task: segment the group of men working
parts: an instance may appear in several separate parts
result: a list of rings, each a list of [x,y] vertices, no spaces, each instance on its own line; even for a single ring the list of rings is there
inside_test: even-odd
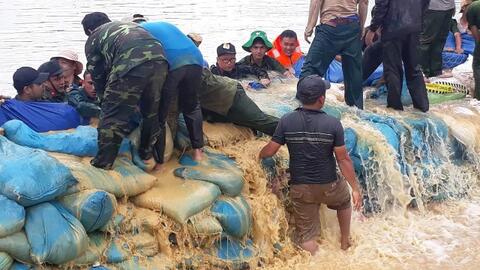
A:
[[[259,83],[269,85],[269,76],[267,72],[273,68],[285,75],[289,74],[288,67],[284,67],[264,53],[272,47],[264,32],[258,31],[253,33],[261,33],[260,39],[255,34],[244,48],[249,51],[252,46],[252,57],[244,64],[237,64],[231,75],[216,73],[227,71],[212,66],[213,74],[208,68],[201,68],[206,65],[202,55],[197,47],[201,42],[201,37],[194,35],[185,36],[175,25],[164,22],[147,22],[143,16],[136,14],[132,20],[136,23],[112,22],[105,13],[96,12],[87,15],[82,22],[85,32],[89,37],[86,43],[87,68],[83,81],[77,76],[83,71],[83,66],[74,52],[64,51],[36,70],[29,67],[22,67],[14,73],[14,85],[18,93],[16,100],[28,101],[69,102],[83,117],[99,117],[98,131],[99,151],[91,164],[99,168],[110,169],[115,159],[121,140],[130,133],[133,127],[132,119],[141,118],[141,137],[139,154],[146,162],[153,158],[157,164],[163,164],[163,155],[165,144],[165,121],[178,118],[177,108],[181,110],[189,132],[195,159],[201,159],[203,143],[202,120],[202,111],[208,121],[226,121],[252,128],[269,135],[273,134],[279,119],[263,113],[253,101],[247,96],[243,87],[237,79],[258,73],[261,78]],[[235,48],[223,44],[219,46],[219,60],[226,55],[235,57]],[[260,50],[265,57],[256,58]],[[175,123],[170,124],[175,129]]]
[[[99,117],[98,132],[99,151],[92,161],[93,166],[108,169],[112,167],[122,139],[132,131],[131,120],[135,114],[141,118],[141,136],[139,154],[145,162],[155,159],[157,169],[161,169],[165,144],[165,125],[168,119],[176,119],[179,111],[183,112],[193,150],[193,159],[202,160],[203,135],[202,126],[203,115],[208,119],[221,119],[252,128],[272,136],[272,140],[260,152],[260,158],[272,157],[282,144],[287,144],[290,155],[290,197],[294,206],[295,228],[295,241],[303,248],[314,254],[318,248],[315,240],[319,233],[318,208],[321,202],[336,210],[341,230],[341,246],[344,250],[350,246],[351,199],[347,183],[352,187],[353,206],[359,210],[362,203],[360,188],[356,180],[352,164],[345,147],[343,128],[339,120],[325,114],[321,109],[325,102],[325,92],[330,85],[321,78],[336,55],[341,55],[345,80],[345,100],[348,105],[363,108],[361,35],[367,12],[368,0],[311,0],[308,23],[305,33],[306,41],[311,36],[319,17],[321,22],[315,29],[315,37],[306,58],[301,52],[295,32],[286,29],[272,45],[263,31],[254,31],[242,48],[251,53],[237,63],[235,46],[230,43],[221,44],[217,49],[217,63],[208,70],[198,46],[202,41],[196,36],[189,38],[173,25],[166,22],[149,22],[141,15],[134,16],[134,23],[112,22],[105,13],[97,12],[86,15],[82,21],[84,31],[87,36],[85,51],[88,63],[82,87],[78,87],[82,65],[74,55],[65,52],[35,70],[27,67],[20,68],[14,75],[14,85],[18,92],[17,99],[34,101],[40,99],[56,102],[67,102],[80,109],[82,114]],[[450,2],[450,0],[377,0],[371,24],[364,38],[368,46],[373,46],[375,35],[383,51],[384,75],[388,90],[388,106],[399,110],[403,109],[400,99],[402,80],[404,71],[414,107],[424,112],[429,109],[424,80],[417,59],[421,31],[428,32],[423,26],[425,17],[437,12],[427,12],[430,3],[432,9],[439,2]],[[275,71],[287,77],[300,76],[296,96],[303,106],[279,119],[263,113],[245,93],[244,87],[236,80],[254,75],[265,88],[271,83],[268,71]],[[480,12],[475,3],[468,10],[476,13],[467,17],[475,39],[480,40],[478,28]],[[346,181],[337,177],[336,167],[337,162]],[[301,72],[297,71],[299,63],[304,63]],[[436,74],[434,64],[429,73]],[[473,65],[480,63],[477,57]]]
[[[366,16],[368,0],[311,0],[308,23],[304,35],[307,43],[315,28],[315,36],[305,60],[297,87],[296,97],[303,106],[282,117],[271,140],[260,152],[260,158],[272,157],[284,143],[288,146],[290,158],[290,194],[295,222],[294,241],[313,255],[318,250],[317,239],[320,227],[319,220],[319,207],[322,203],[337,211],[337,215],[340,228],[342,249],[347,249],[350,245],[351,197],[355,208],[360,210],[362,203],[361,190],[357,181],[351,160],[345,148],[343,128],[339,120],[325,114],[321,109],[325,102],[325,92],[329,85],[322,79],[330,63],[336,56],[340,55],[345,79],[345,100],[348,105],[363,108],[362,82],[376,67],[362,74],[362,66],[371,67],[370,59],[378,65],[383,62],[385,79],[388,91],[387,106],[397,110],[404,110],[401,101],[402,82],[404,72],[414,107],[424,112],[428,111],[429,105],[423,72],[427,78],[441,74],[442,70],[441,57],[455,5],[454,0],[376,0],[371,23],[364,37],[367,49],[362,64],[362,52],[361,37]],[[480,43],[480,1],[470,2],[462,5],[462,12],[466,12],[468,25],[477,43]],[[476,83],[475,98],[480,99],[480,58],[478,53],[479,49],[476,45],[474,56],[474,72]],[[346,180],[337,178],[336,163]],[[350,197],[346,182],[352,187],[352,193]],[[421,56],[421,66],[418,60],[418,50]],[[374,54],[378,57],[368,58]],[[316,26],[319,18],[321,23]]]

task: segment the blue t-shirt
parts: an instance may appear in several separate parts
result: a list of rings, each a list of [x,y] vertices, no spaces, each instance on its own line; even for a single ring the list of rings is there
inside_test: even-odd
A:
[[[196,65],[203,66],[203,57],[200,51],[193,42],[193,41],[172,24],[165,22],[145,22],[140,25],[145,29],[155,38],[161,43],[165,52],[167,60],[169,64],[169,70],[171,71],[186,65]]]

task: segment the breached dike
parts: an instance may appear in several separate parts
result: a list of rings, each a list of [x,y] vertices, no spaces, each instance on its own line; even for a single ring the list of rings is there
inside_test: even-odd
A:
[[[5,128],[5,136],[0,136],[0,201],[8,201],[12,212],[8,215],[0,214],[0,249],[0,266],[43,263],[43,267],[58,265],[62,268],[86,268],[98,263],[110,269],[209,269],[226,266],[236,269],[244,267],[257,268],[285,262],[295,257],[303,258],[303,254],[293,246],[289,237],[288,214],[281,200],[268,188],[273,174],[285,181],[284,173],[289,161],[285,148],[275,157],[267,176],[257,159],[258,152],[268,138],[254,136],[250,130],[227,124],[205,124],[205,137],[208,145],[205,160],[195,163],[188,155],[175,152],[165,171],[154,175],[146,174],[131,161],[135,147],[127,141],[111,172],[89,166],[89,161],[95,153],[96,130],[88,127],[51,134],[38,134],[27,128],[20,122],[7,122]],[[365,112],[347,107],[342,102],[343,93],[334,87],[328,92],[326,112],[341,119],[345,131],[346,145],[363,189],[365,214],[388,213],[413,207],[425,212],[428,203],[463,198],[478,184],[480,164],[480,106],[466,100],[447,102],[436,105],[426,114],[408,110],[404,112],[389,111],[367,100]],[[261,92],[247,92],[260,107],[269,113],[280,116],[292,110],[298,105],[294,99],[295,81],[275,85]],[[177,145],[188,145],[188,137],[180,125],[177,136]],[[37,190],[45,191],[45,194],[30,194]],[[288,195],[280,190],[280,197]],[[41,184],[42,189],[33,189]]]

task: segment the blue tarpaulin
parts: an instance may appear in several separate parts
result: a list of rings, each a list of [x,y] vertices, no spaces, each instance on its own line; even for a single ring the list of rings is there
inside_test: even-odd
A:
[[[61,103],[39,102],[26,102],[14,99],[11,99],[0,105],[0,125],[1,125],[10,120],[16,119],[20,120],[29,126],[29,127],[38,132],[45,132],[55,130],[64,130],[72,128],[75,128],[83,123],[84,121],[74,108],[67,104]]]

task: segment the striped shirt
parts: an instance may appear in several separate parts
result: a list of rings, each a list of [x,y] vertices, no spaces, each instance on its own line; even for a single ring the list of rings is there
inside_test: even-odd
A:
[[[291,178],[289,184],[325,184],[337,180],[336,165],[336,161],[334,157],[334,147],[344,146],[344,133],[343,128],[339,120],[321,111],[310,110],[302,108],[298,108],[293,112],[282,117],[272,138],[274,142],[287,145],[290,157],[290,165],[289,163]]]

